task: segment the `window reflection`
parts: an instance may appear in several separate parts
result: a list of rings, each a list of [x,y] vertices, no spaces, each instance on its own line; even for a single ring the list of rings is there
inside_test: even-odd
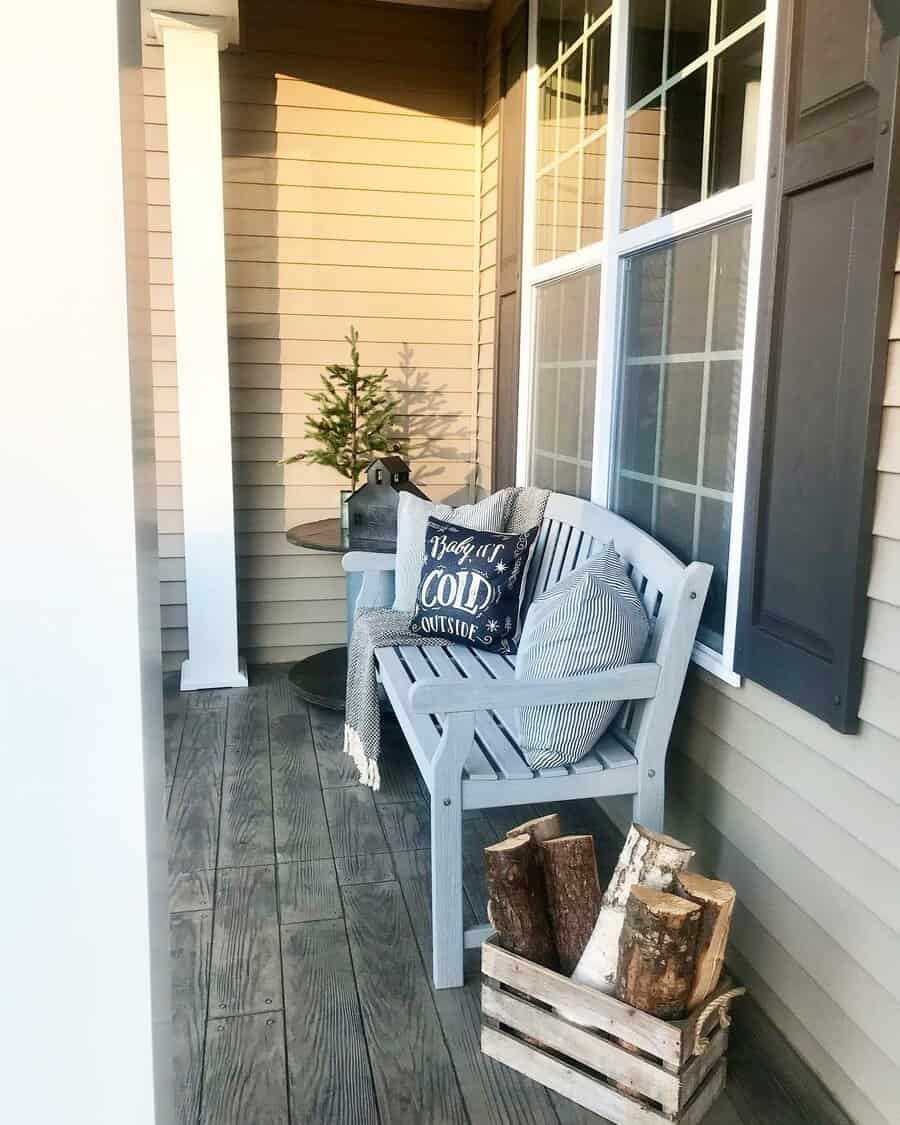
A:
[[[621,366],[616,390],[616,437],[612,475],[612,507],[659,538],[684,562],[700,558],[716,567],[711,591],[702,615],[700,639],[715,650],[722,652],[735,452],[738,418],[749,234],[749,220],[743,220],[634,255],[626,264],[626,297]]]

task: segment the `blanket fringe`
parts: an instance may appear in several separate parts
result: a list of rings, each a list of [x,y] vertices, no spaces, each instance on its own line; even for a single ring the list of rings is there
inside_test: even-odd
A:
[[[360,735],[349,723],[345,722],[344,727],[344,752],[351,757],[358,770],[360,783],[367,786],[376,791],[380,789],[380,773],[377,760],[366,757]]]

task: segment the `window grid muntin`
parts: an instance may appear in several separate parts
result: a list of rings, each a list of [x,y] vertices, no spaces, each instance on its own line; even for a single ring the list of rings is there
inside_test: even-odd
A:
[[[552,177],[553,198],[550,245],[547,256],[541,257],[544,247],[539,246],[537,222],[531,239],[525,241],[535,262],[544,263],[593,243],[582,243],[584,193],[584,156],[587,149],[608,133],[608,122],[586,135],[585,129],[586,103],[589,96],[588,83],[589,43],[604,26],[611,23],[615,0],[610,0],[609,7],[599,16],[591,21],[588,11],[584,11],[582,31],[564,51],[560,51],[561,39],[557,43],[557,57],[552,64],[540,72],[538,79],[538,105],[544,89],[555,79],[557,84],[553,158],[540,164],[540,153],[533,184],[529,188],[540,199],[540,181]],[[562,151],[560,145],[564,79],[566,65],[580,50],[581,67],[578,141]],[[560,168],[576,154],[578,158],[577,191],[574,226],[575,235],[573,248],[560,250],[559,204],[560,200]],[[608,145],[603,160],[603,184],[608,174]],[[602,225],[600,243],[607,221],[607,216],[601,202]],[[611,55],[608,70],[612,67]]]
[[[666,1],[662,63],[662,81],[626,108],[625,115],[627,137],[627,121],[658,101],[660,121],[657,161],[657,192],[656,217],[672,212],[664,210],[665,172],[666,119],[669,96],[673,88],[697,72],[706,69],[704,99],[703,149],[700,173],[701,183],[698,203],[709,199],[712,161],[712,117],[718,59],[730,48],[749,37],[757,29],[765,26],[766,10],[750,19],[717,42],[719,0],[710,0],[710,17],[706,50],[677,71],[668,76],[671,0]],[[616,233],[624,229],[638,230],[643,223],[638,223],[629,229],[624,222],[625,210],[628,205],[623,191],[621,214],[608,220],[614,221]]]
[[[719,251],[722,232],[737,223],[748,222],[748,235],[745,252],[749,251],[749,215],[740,215],[729,221],[716,223],[706,230],[692,233],[687,238],[710,237],[703,351],[652,355],[627,355],[624,335],[628,331],[631,299],[630,278],[633,261],[641,255],[666,253],[660,338],[663,348],[670,335],[674,252],[681,239],[674,239],[631,252],[621,260],[623,304],[620,328],[621,357],[615,377],[615,398],[614,436],[610,444],[611,478],[610,507],[618,512],[622,506],[622,479],[652,487],[649,533],[657,535],[660,524],[659,508],[662,490],[667,489],[692,496],[694,503],[690,558],[700,558],[703,500],[711,500],[727,504],[733,516],[734,490],[716,489],[705,484],[707,427],[712,364],[743,362],[743,350],[713,348],[716,304],[719,293]],[[666,405],[666,387],[670,367],[686,363],[703,364],[695,473],[693,483],[665,476],[661,472]],[[620,466],[625,424],[623,372],[626,368],[657,367],[656,424],[652,474]],[[712,642],[704,644],[712,654],[721,658],[726,640],[705,623],[700,628]],[[723,577],[727,602],[731,559]]]

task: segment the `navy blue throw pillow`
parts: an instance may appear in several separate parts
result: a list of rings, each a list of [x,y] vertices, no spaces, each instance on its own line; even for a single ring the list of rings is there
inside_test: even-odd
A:
[[[477,648],[504,653],[515,652],[515,640],[518,627],[520,591],[530,552],[538,530],[537,526],[523,533],[500,533],[475,530],[432,517],[428,521],[425,543],[425,554],[411,626],[412,631],[425,637],[443,638]]]

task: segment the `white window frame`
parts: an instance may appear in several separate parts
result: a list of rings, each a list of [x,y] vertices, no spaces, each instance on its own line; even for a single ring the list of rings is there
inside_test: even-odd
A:
[[[538,0],[530,0],[526,102],[525,193],[523,209],[521,335],[522,374],[519,391],[517,482],[527,484],[530,471],[535,333],[535,296],[539,286],[591,268],[601,268],[591,501],[604,506],[609,504],[614,443],[614,413],[621,320],[624,303],[623,262],[628,256],[739,218],[751,218],[748,272],[735,459],[723,648],[721,655],[698,640],[693,653],[694,662],[736,687],[742,682],[734,670],[734,659],[753,382],[769,145],[772,114],[775,43],[779,0],[767,0],[765,11],[738,29],[744,34],[764,22],[765,29],[758,109],[754,179],[631,229],[621,229],[629,12],[630,0],[612,0],[606,178],[604,193],[604,240],[539,264],[532,263],[536,231],[536,197],[539,114],[539,71],[537,59]],[[741,36],[734,32],[714,46],[719,0],[711,0],[710,47],[715,56]],[[703,64],[695,61],[678,73],[681,77]],[[708,92],[706,110],[708,119],[712,103]],[[707,126],[704,157],[710,134]],[[649,102],[655,93],[637,103]],[[707,162],[704,158],[704,191]]]

